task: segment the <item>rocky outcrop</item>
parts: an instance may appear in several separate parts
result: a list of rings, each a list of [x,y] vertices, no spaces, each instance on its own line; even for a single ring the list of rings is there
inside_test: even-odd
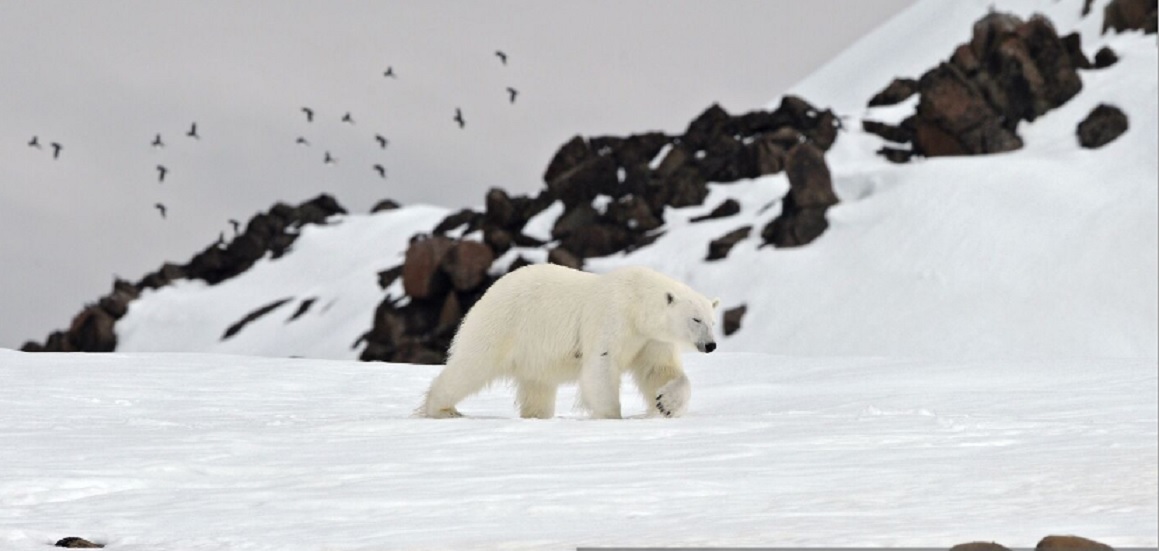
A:
[[[43,344],[33,341],[26,342],[21,349],[25,351],[69,352],[110,352],[116,349],[115,322],[126,314],[130,302],[138,297],[143,290],[158,288],[180,279],[199,279],[213,285],[243,273],[258,260],[268,255],[277,258],[289,250],[302,226],[310,224],[322,224],[332,215],[346,212],[330,195],[321,195],[297,206],[278,203],[265,213],[259,213],[250,219],[244,230],[227,243],[222,239],[196,254],[185,264],[164,263],[159,269],[146,275],[135,283],[119,279],[114,282],[111,292],[84,308],[74,317],[67,330],[52,332]]]
[[[920,97],[915,114],[896,126],[867,120],[863,128],[891,142],[910,144],[912,154],[927,156],[972,155],[1010,151],[1021,148],[1022,142],[1016,131],[1020,121],[1031,121],[1066,102],[1081,90],[1082,84],[1077,69],[1093,66],[1082,53],[1080,36],[1076,34],[1060,37],[1048,19],[1036,15],[1025,21],[1011,14],[992,12],[975,23],[971,40],[957,47],[948,60],[928,71],[917,80],[917,92]],[[908,157],[895,153],[898,147],[881,151],[895,161],[905,161]],[[898,86],[892,83],[879,96]]]
[[[724,311],[722,318],[722,330],[724,335],[727,336],[734,334],[741,328],[743,318],[747,311],[747,305],[742,305],[735,307]]]
[[[1115,140],[1128,129],[1128,119],[1125,113],[1115,106],[1100,104],[1089,113],[1087,117],[1078,124],[1076,131],[1079,143],[1082,147],[1090,149],[1101,147]]]
[[[487,192],[482,213],[468,208],[448,215],[429,235],[417,236],[409,246],[403,264],[378,274],[383,289],[401,276],[404,295],[387,296],[376,310],[372,327],[355,345],[366,344],[360,357],[365,360],[417,363],[441,363],[460,319],[498,276],[527,264],[521,256],[507,266],[495,266],[494,261],[515,247],[548,248],[547,262],[581,269],[585,260],[645,247],[659,237],[667,207],[701,206],[708,195],[708,182],[726,183],[787,171],[791,186],[789,206],[778,220],[776,246],[798,246],[809,242],[825,230],[824,210],[837,202],[823,154],[837,139],[838,121],[831,111],[818,109],[801,98],[787,96],[775,110],[732,115],[716,104],[699,114],[679,136],[653,132],[623,137],[571,138],[559,148],[544,171],[545,188],[535,197],[511,196],[499,188]],[[525,234],[527,222],[555,203],[563,208],[550,230],[550,244]],[[735,243],[747,237],[753,228],[743,227],[709,244],[709,259],[723,258]],[[740,212],[740,204],[727,199],[693,222],[726,218]],[[460,237],[481,234],[481,239]]]

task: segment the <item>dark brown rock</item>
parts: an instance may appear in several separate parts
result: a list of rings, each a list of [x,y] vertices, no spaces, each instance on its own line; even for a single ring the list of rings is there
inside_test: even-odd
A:
[[[909,149],[904,149],[886,146],[879,149],[877,153],[885,158],[889,161],[895,163],[905,163],[910,161],[913,155],[913,151]]]
[[[627,249],[633,242],[632,233],[622,227],[606,224],[594,224],[580,227],[563,238],[560,243],[561,247],[576,254],[579,258],[601,257]]]
[[[765,175],[774,174],[783,170],[787,154],[787,149],[780,143],[772,139],[770,135],[766,134],[762,134],[750,144],[755,162],[757,175]]]
[[[401,276],[403,269],[403,265],[400,265],[378,272],[378,284],[381,289],[386,289]]]
[[[663,221],[653,213],[647,202],[638,196],[626,196],[616,201],[609,203],[606,210],[605,216],[614,224],[632,231],[645,232],[655,229],[663,225]]]
[[[1070,535],[1051,535],[1042,539],[1036,546],[1036,551],[1113,551],[1113,547],[1086,538]]]
[[[762,238],[764,242],[780,248],[795,247],[808,244],[824,233],[828,227],[828,223],[825,217],[826,208],[800,208],[791,204],[790,197],[785,200],[786,205],[782,213],[765,227],[762,231]]]
[[[485,226],[483,229],[483,242],[493,250],[496,255],[502,255],[512,247],[516,237],[509,231],[493,226]]]
[[[918,91],[917,80],[910,78],[895,78],[893,81],[869,100],[868,107],[895,105],[902,102],[911,97]]]
[[[681,139],[681,143],[692,150],[698,150],[705,147],[718,135],[723,132],[727,133],[727,127],[733,118],[719,105],[714,103],[692,121]]]
[[[979,541],[955,545],[949,549],[952,551],[1011,551],[1006,547],[993,542],[984,542]]]
[[[787,161],[786,171],[790,185],[789,195],[793,197],[795,204],[803,208],[816,207],[827,207],[838,203],[838,198],[833,190],[831,176],[822,152],[817,146],[807,142],[798,145],[789,151]]]
[[[557,247],[550,250],[547,259],[549,263],[564,266],[578,270],[582,268],[582,260],[573,253],[561,247]]]
[[[423,299],[441,295],[450,284],[449,279],[445,273],[439,268],[444,257],[453,245],[453,241],[445,237],[438,236],[415,239],[410,245],[405,255],[402,275],[404,291],[411,297]]]
[[[224,332],[220,340],[224,341],[234,336],[242,330],[245,326],[275,310],[292,299],[292,297],[280,299],[267,304],[252,311],[236,322],[230,325]]]
[[[614,195],[619,185],[617,166],[614,160],[608,156],[594,156],[561,173],[558,177],[548,182],[548,190],[564,204],[568,209],[584,203],[588,203],[599,194]]]
[[[438,335],[448,335],[453,336],[463,315],[463,310],[456,293],[448,293],[439,314],[434,333]]]
[[[724,310],[722,322],[722,330],[724,335],[727,336],[734,334],[741,328],[741,324],[744,316],[747,311],[747,305],[743,304],[725,311]]]
[[[1076,131],[1079,143],[1082,147],[1090,149],[1101,147],[1115,140],[1128,129],[1128,117],[1117,107],[1105,104],[1100,104],[1089,113],[1087,117],[1078,124]]]
[[[371,213],[376,213],[384,211],[393,210],[397,209],[401,206],[398,203],[390,199],[385,199],[376,203],[371,209]]]
[[[712,261],[725,258],[730,250],[739,242],[749,237],[753,226],[744,226],[726,234],[723,236],[710,242],[708,248],[708,254],[705,261]]]
[[[560,147],[549,163],[544,175],[544,182],[548,183],[556,179],[565,172],[569,171],[595,155],[583,138],[579,136],[575,136]]]
[[[105,544],[94,543],[79,537],[67,537],[57,541],[53,546],[65,548],[104,548]]]
[[[1119,59],[1116,53],[1108,47],[1104,46],[1097,51],[1092,66],[1095,69],[1102,69],[1113,65],[1118,62]]]
[[[445,235],[448,231],[465,226],[464,234],[474,230],[482,219],[482,215],[470,209],[461,209],[461,210],[451,214],[444,218],[431,232],[436,235]]]
[[[862,120],[862,126],[864,131],[878,136],[888,141],[899,143],[910,143],[913,139],[913,132],[909,129],[900,125],[893,125],[876,121],[868,120]]]
[[[490,188],[485,197],[485,216],[488,221],[504,229],[514,227],[517,219],[516,206],[504,190],[500,188]]]
[[[454,288],[461,291],[474,289],[487,279],[487,275],[494,258],[494,254],[488,246],[476,241],[463,240],[455,243],[442,258],[441,269],[447,273]]]
[[[1131,30],[1141,30],[1148,34],[1155,34],[1157,30],[1157,17],[1159,1],[1154,0],[1112,0],[1104,9],[1104,19],[1102,31],[1113,30],[1118,33]]]
[[[690,222],[694,223],[712,219],[722,218],[734,215],[740,213],[740,204],[735,200],[730,198],[724,201],[707,214],[691,218]]]
[[[72,349],[83,352],[111,352],[115,350],[117,342],[116,334],[114,330],[115,318],[100,306],[94,305],[87,307],[74,317],[67,333]]]
[[[1081,41],[1081,35],[1076,31],[1062,37],[1062,44],[1070,60],[1071,65],[1077,69],[1088,69],[1092,67],[1092,63],[1086,56],[1082,50]]]

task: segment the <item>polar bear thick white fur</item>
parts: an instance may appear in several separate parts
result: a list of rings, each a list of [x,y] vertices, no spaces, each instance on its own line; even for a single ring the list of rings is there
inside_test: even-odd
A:
[[[600,275],[549,264],[524,266],[500,278],[468,312],[452,342],[446,367],[433,381],[418,414],[432,418],[460,417],[456,404],[494,382],[505,379],[515,382],[517,405],[523,418],[553,418],[557,389],[563,383],[579,381],[579,402],[595,418],[621,418],[620,385],[623,373],[631,374],[645,401],[650,415],[681,416],[688,404],[692,388],[682,368],[680,352],[689,348],[708,354],[716,348],[714,335],[716,300],[710,300],[684,284],[645,267],[627,267]]]

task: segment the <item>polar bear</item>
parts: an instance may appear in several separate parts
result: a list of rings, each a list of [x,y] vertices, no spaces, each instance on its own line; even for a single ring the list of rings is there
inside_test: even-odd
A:
[[[693,348],[707,354],[717,348],[714,336],[716,300],[711,301],[682,283],[645,267],[620,268],[605,274],[593,274],[551,264],[522,266],[496,281],[466,315],[451,344],[447,365],[432,383],[417,414],[433,418],[460,417],[456,404],[499,379],[513,380],[516,386],[516,401],[523,418],[553,418],[557,389],[560,384],[579,381],[579,402],[595,418],[621,418],[620,385],[623,373],[631,373],[651,415],[680,416],[685,411],[692,390],[681,366],[680,351]]]

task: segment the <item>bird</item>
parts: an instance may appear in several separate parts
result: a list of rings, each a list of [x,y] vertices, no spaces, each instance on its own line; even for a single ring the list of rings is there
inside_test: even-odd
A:
[[[379,134],[375,134],[375,139],[379,144],[381,149],[385,149],[389,142],[385,137]]]
[[[33,136],[29,142],[28,141],[28,146],[38,148],[42,148],[39,142],[38,137],[39,136]]]
[[[167,167],[161,165],[157,165],[158,177],[159,183],[163,183],[163,182],[168,171]]]
[[[164,147],[164,143],[163,142],[160,134],[159,133],[155,135],[155,139],[153,140],[152,145],[155,148],[159,148]]]
[[[231,225],[233,229],[235,235],[239,234],[240,223],[235,219],[229,219],[228,221]]]
[[[53,149],[53,158],[55,159],[59,158],[62,148],[61,144],[55,142],[51,142],[50,145]]]
[[[456,108],[455,112],[455,116],[453,120],[459,124],[460,128],[465,128],[465,122],[462,115],[460,108]]]
[[[337,159],[333,157],[329,151],[326,151],[324,155],[324,164],[337,164]]]
[[[308,146],[310,145],[307,139],[303,137],[298,137],[296,141],[296,143],[301,145]]]
[[[314,112],[312,108],[306,107],[302,107],[301,110],[306,114],[307,122],[312,122],[314,117]]]
[[[199,140],[199,136],[197,133],[197,122],[193,122],[190,129],[186,134],[188,136]]]
[[[164,204],[160,203],[155,203],[155,208],[159,211],[162,218],[163,219],[167,218],[166,217],[167,210]]]
[[[507,65],[507,55],[503,51],[497,50],[496,52],[495,50],[495,55],[500,59],[503,65]]]
[[[351,113],[350,112],[346,112],[342,118],[342,122],[346,122],[352,124],[354,124]]]
[[[518,91],[512,87],[507,87],[506,89],[509,95],[510,103],[514,104],[517,94],[518,96]]]
[[[380,164],[374,164],[373,169],[379,174],[381,178],[386,179],[386,171],[384,166]]]
[[[384,74],[385,77],[393,78],[397,78],[393,70],[393,66],[388,66]]]

